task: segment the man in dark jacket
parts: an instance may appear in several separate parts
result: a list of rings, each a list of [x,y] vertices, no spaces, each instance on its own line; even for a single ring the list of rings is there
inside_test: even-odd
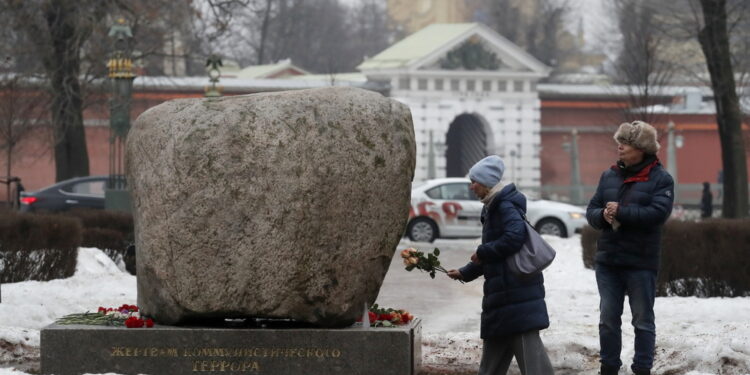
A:
[[[670,215],[673,206],[674,186],[673,179],[664,169],[656,156],[659,149],[656,130],[645,122],[622,123],[614,136],[618,146],[618,162],[602,174],[596,191],[587,208],[587,220],[591,226],[602,231],[596,255],[596,276],[600,297],[600,321],[599,325],[601,375],[617,374],[621,364],[621,317],[623,310],[624,297],[627,293],[632,315],[635,334],[635,352],[631,369],[636,375],[649,374],[653,365],[655,342],[655,319],[653,309],[655,297],[656,280],[660,257],[660,242],[662,226]]]
[[[519,251],[527,236],[523,215],[526,210],[526,198],[511,184],[504,186],[500,181],[504,171],[504,164],[501,158],[493,155],[480,160],[470,169],[469,176],[472,182],[470,187],[485,205],[482,211],[481,220],[483,224],[482,243],[471,257],[471,262],[459,270],[450,270],[448,274],[451,278],[471,281],[483,275],[485,279],[481,321],[481,337],[484,341],[479,375],[497,375],[506,373],[514,356],[523,374],[552,374],[553,370],[538,331],[549,326],[542,275],[524,278],[511,274],[506,265],[506,258]]]

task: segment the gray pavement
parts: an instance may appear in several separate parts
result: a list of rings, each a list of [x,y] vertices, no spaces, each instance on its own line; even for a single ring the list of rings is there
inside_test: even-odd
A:
[[[433,280],[428,274],[418,270],[406,271],[399,252],[408,247],[413,247],[421,251],[430,252],[436,247],[441,251],[439,258],[443,266],[447,269],[463,267],[479,244],[479,239],[463,239],[461,240],[436,240],[433,244],[413,242],[406,240],[401,241],[394,256],[376,302],[381,306],[406,310],[422,319],[423,332],[426,334],[452,332],[478,332],[481,306],[483,277],[465,285],[450,279],[443,273],[438,273]]]

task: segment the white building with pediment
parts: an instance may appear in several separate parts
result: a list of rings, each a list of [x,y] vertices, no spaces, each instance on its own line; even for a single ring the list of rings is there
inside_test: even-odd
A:
[[[362,63],[358,68],[371,82],[389,84],[391,97],[408,105],[412,112],[417,144],[417,165],[414,182],[432,178],[465,176],[472,165],[485,156],[495,154],[502,156],[506,163],[505,181],[511,181],[523,187],[538,187],[540,183],[540,101],[537,90],[537,81],[549,74],[549,68],[511,42],[482,24],[435,24],[422,29]]]

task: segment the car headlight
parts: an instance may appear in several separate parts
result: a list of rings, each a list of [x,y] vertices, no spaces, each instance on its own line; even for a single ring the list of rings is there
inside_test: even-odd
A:
[[[579,212],[570,212],[568,213],[571,219],[582,219],[584,218],[584,214]]]

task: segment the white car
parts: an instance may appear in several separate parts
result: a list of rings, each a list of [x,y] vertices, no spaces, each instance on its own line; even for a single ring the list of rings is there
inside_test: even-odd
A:
[[[469,188],[470,180],[465,178],[442,178],[415,184],[412,189],[410,211],[406,234],[411,241],[431,242],[438,238],[471,238],[480,237],[482,233],[480,218],[483,205]],[[586,222],[584,209],[568,204],[553,201],[528,199],[527,204],[527,218],[540,234],[546,234],[567,237],[571,234],[579,232]]]

